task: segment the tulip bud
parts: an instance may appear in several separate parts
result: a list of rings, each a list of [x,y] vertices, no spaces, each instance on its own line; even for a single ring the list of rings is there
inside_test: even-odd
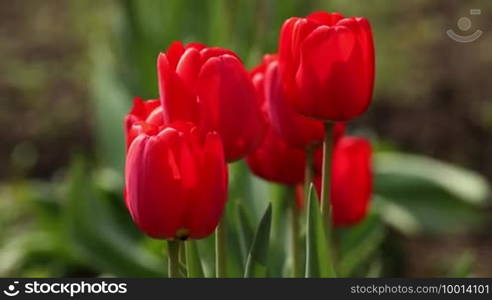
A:
[[[178,120],[191,122],[196,124],[200,133],[204,134],[210,131],[217,131],[221,136],[227,161],[231,162],[242,158],[255,149],[263,139],[266,130],[264,120],[254,88],[248,74],[238,57],[232,51],[220,48],[209,48],[199,44],[190,44],[183,46],[180,42],[176,42],[171,45],[166,53],[161,53],[158,58],[158,72],[160,97],[164,114],[164,122],[168,124]]]
[[[305,18],[290,18],[282,26],[279,43],[279,66],[288,101],[296,111],[311,118],[326,121],[348,121],[364,113],[371,101],[374,83],[375,61],[374,47],[371,26],[365,18],[345,18],[337,13],[316,12]]]
[[[219,135],[213,131],[203,136],[199,135],[196,127],[190,123],[178,122],[159,127],[143,122],[147,126],[153,130],[139,132],[130,143],[126,159],[125,178],[125,202],[133,220],[142,231],[153,238],[170,239],[204,238],[212,233],[220,220],[227,198],[227,168],[224,157],[222,143]]]
[[[366,140],[362,138],[352,137],[344,137],[338,141],[333,152],[333,157],[331,177],[331,185],[330,200],[332,207],[333,224],[336,226],[348,226],[353,225],[360,221],[366,216],[372,194],[372,169],[371,160],[372,152],[370,143]]]

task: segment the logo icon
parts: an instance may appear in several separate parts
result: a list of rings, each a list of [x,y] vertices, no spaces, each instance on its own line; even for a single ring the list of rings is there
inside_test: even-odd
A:
[[[454,30],[450,29],[445,33],[452,39],[458,42],[463,43],[470,43],[475,41],[482,36],[483,32],[484,31],[478,30],[469,35],[461,35],[457,33]],[[472,25],[472,21],[467,17],[462,17],[458,20],[457,25],[458,27],[461,31],[465,32],[471,29]],[[481,15],[481,9],[471,9],[470,11],[470,15]]]
[[[10,284],[7,289],[3,291],[5,295],[9,296],[10,297],[16,296],[18,295],[20,291],[18,290],[16,290],[16,285],[20,282],[18,281],[14,281],[14,284]]]

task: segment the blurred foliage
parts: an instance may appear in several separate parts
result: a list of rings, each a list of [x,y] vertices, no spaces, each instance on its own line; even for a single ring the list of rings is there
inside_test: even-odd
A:
[[[425,157],[407,154],[387,153],[382,152],[375,155],[375,200],[374,206],[381,214],[383,219],[397,229],[407,234],[425,233],[432,234],[454,233],[459,232],[463,233],[482,227],[488,214],[486,209],[490,190],[488,183],[478,174],[441,162]]]
[[[351,124],[351,131],[371,137],[379,151],[375,156],[375,194],[371,213],[365,221],[352,228],[338,229],[333,233],[339,250],[335,264],[341,276],[403,276],[407,270],[399,257],[406,254],[399,243],[417,236],[433,237],[480,234],[490,218],[489,185],[484,176],[442,161],[414,154],[401,154],[398,150],[417,152],[452,161],[480,171],[492,179],[492,165],[482,163],[492,150],[492,91],[483,70],[492,66],[491,36],[484,36],[480,43],[464,46],[451,41],[442,33],[471,8],[492,9],[492,3],[477,0],[464,2],[455,0],[425,1],[297,0],[211,0],[205,1],[185,0],[37,1],[0,2],[0,55],[10,58],[0,61],[0,133],[4,147],[0,148],[1,175],[8,178],[0,184],[0,224],[4,229],[0,234],[0,276],[163,276],[166,272],[163,243],[145,238],[135,229],[122,200],[124,156],[123,117],[130,107],[132,97],[157,98],[156,58],[173,40],[194,41],[229,48],[237,52],[248,67],[255,66],[263,54],[275,51],[281,23],[290,16],[302,16],[319,9],[340,11],[347,15],[360,15],[369,18],[373,25],[377,48],[377,78],[374,104],[365,116]],[[252,269],[274,277],[290,275],[293,262],[277,253],[291,241],[285,215],[292,202],[292,191],[251,176],[244,163],[240,162],[230,166],[231,191],[226,217],[228,225],[228,275],[242,277],[252,244],[256,241]],[[473,273],[474,251],[455,257],[437,272],[424,275],[468,276]],[[196,242],[204,273],[209,277],[214,275],[213,237]],[[272,205],[271,233],[268,240],[262,229],[261,239],[253,236],[270,201]],[[473,19],[476,28],[490,28],[490,18]],[[268,269],[264,270],[266,239],[269,243]],[[301,240],[311,233],[302,219]]]
[[[138,242],[140,236],[133,228],[123,225],[118,217],[122,212],[114,208],[113,200],[106,196],[94,186],[94,181],[86,173],[83,163],[76,160],[72,165],[69,175],[67,198],[64,209],[65,211],[60,215],[63,219],[67,240],[72,240],[76,251],[92,265],[96,265],[103,269],[111,270],[115,276],[135,276],[139,277],[164,275],[164,262],[158,255],[149,255]]]

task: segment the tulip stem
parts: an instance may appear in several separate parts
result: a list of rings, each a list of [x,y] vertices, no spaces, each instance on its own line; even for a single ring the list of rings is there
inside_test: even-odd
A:
[[[315,147],[311,145],[306,147],[306,151],[305,170],[304,191],[304,199],[307,199],[309,192],[309,188],[312,182],[313,182],[314,172],[314,155]]]
[[[321,206],[321,210],[323,214],[324,219],[327,224],[326,225],[331,227],[331,205],[330,205],[331,165],[332,156],[333,138],[332,134],[333,128],[333,124],[329,122],[325,122],[325,132],[323,146],[323,158],[322,173]]]
[[[331,177],[332,159],[333,143],[334,145],[333,136],[333,123],[327,122],[325,124],[325,133],[323,147],[323,161],[322,170],[321,211],[323,216],[323,220],[325,227],[325,232],[329,245],[329,253],[330,259],[333,263],[335,253],[334,248],[332,226],[332,209],[330,201]]]
[[[225,253],[226,249],[225,250],[226,244],[225,246],[226,231],[225,220],[223,219],[217,227],[216,230],[216,238],[215,242],[216,258],[216,278],[224,278],[226,271],[226,257]]]
[[[169,278],[180,278],[181,276],[180,270],[179,253],[179,252],[181,241],[170,240],[167,242],[168,246],[168,274]]]

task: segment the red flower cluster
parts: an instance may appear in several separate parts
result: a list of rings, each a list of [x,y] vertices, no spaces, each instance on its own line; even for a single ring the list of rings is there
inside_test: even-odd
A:
[[[179,42],[174,42],[166,52],[159,55],[157,65],[159,81],[160,100],[143,101],[137,98],[125,121],[127,148],[125,187],[125,201],[133,219],[142,231],[153,237],[171,239],[202,238],[212,233],[220,220],[227,197],[227,162],[240,159],[256,148],[263,139],[266,130],[264,118],[257,101],[255,90],[247,72],[237,56],[232,51],[220,48],[211,48],[195,43],[184,46]]]
[[[374,79],[374,50],[370,26],[366,19],[358,18],[344,18],[339,14],[317,12],[305,18],[291,18],[284,23],[281,31],[278,55],[266,55],[262,63],[251,72],[247,72],[238,56],[232,51],[193,43],[184,45],[179,42],[172,43],[166,52],[158,56],[157,66],[160,99],[144,101],[136,97],[133,107],[125,119],[127,157],[125,173],[125,202],[134,221],[142,231],[152,237],[171,239],[202,238],[213,232],[221,217],[227,197],[227,163],[246,157],[252,171],[265,179],[289,185],[303,183],[307,150],[315,149],[315,160],[321,160],[321,143],[325,134],[324,121],[338,122],[332,129],[336,145],[333,154],[331,200],[335,225],[350,225],[363,218],[366,213],[371,193],[371,148],[368,142],[360,138],[344,137],[345,123],[366,111],[371,99]]]
[[[184,46],[178,41],[170,45],[168,52],[159,54],[158,63],[158,69],[160,98],[163,109],[164,121],[170,123],[176,120],[185,120],[195,123],[203,132],[217,131],[221,136],[227,161],[231,162],[240,159],[257,147],[262,140],[265,133],[263,117],[260,110],[253,85],[239,58],[232,51],[220,48],[208,48],[203,45],[195,43]]]

